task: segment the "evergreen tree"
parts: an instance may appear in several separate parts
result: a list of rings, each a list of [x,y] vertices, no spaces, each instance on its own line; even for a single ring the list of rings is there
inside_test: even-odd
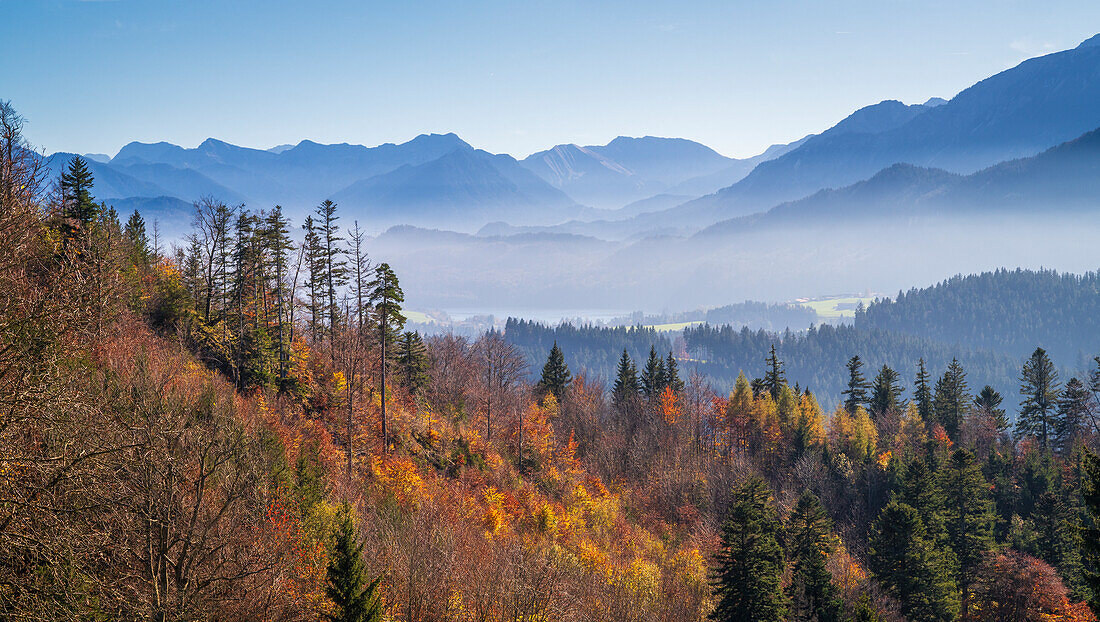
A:
[[[418,332],[406,331],[402,335],[398,343],[398,353],[397,357],[398,375],[400,383],[410,394],[416,395],[428,386],[428,373],[429,362],[426,348],[421,337]]]
[[[321,330],[323,326],[324,296],[326,280],[324,271],[325,265],[320,237],[315,223],[312,216],[306,216],[303,227],[305,234],[303,244],[303,258],[307,271],[305,286],[308,298],[308,306],[310,313],[310,336],[312,343],[319,344]]]
[[[378,590],[381,580],[381,576],[367,584],[367,576],[362,559],[363,544],[355,542],[357,538],[350,506],[346,503],[341,509],[334,545],[327,569],[326,593],[333,606],[333,611],[324,615],[325,619],[331,622],[379,622],[382,618],[382,608],[381,595]]]
[[[869,408],[871,415],[876,418],[888,412],[895,412],[899,413],[904,410],[905,404],[901,397],[904,390],[899,384],[900,374],[886,365],[883,366],[873,382]]]
[[[336,295],[337,290],[347,283],[348,272],[347,263],[344,258],[345,252],[340,243],[344,238],[339,236],[338,216],[336,212],[336,204],[330,200],[325,200],[315,208],[319,255],[317,258],[320,263],[323,292],[322,312],[326,320],[326,327],[330,335],[334,332],[341,315]]]
[[[1004,432],[1008,427],[1008,422],[1006,411],[1000,406],[1004,398],[989,385],[985,385],[977,396],[974,401],[974,405],[978,408],[987,412],[993,417],[999,431]]]
[[[674,393],[681,394],[685,389],[685,383],[680,377],[678,371],[678,365],[676,360],[671,351],[670,351],[666,359],[665,368],[667,383]]]
[[[962,592],[962,613],[964,620],[968,615],[968,590],[977,578],[976,573],[986,556],[993,548],[993,529],[994,523],[993,504],[989,497],[989,489],[978,463],[970,452],[961,449],[954,452],[942,470],[941,485],[944,495],[944,512],[947,536],[958,563],[958,584]]]
[[[771,394],[773,400],[778,400],[782,387],[786,385],[786,378],[783,363],[778,359],[774,344],[772,344],[769,357],[766,359],[767,369],[763,380],[765,389]]]
[[[1083,452],[1083,480],[1082,497],[1088,516],[1082,534],[1082,557],[1085,562],[1087,570],[1084,578],[1091,595],[1089,603],[1094,613],[1100,617],[1100,457],[1090,452]]]
[[[67,170],[61,174],[60,184],[63,204],[62,216],[75,222],[66,226],[67,231],[70,235],[77,230],[86,230],[99,219],[100,208],[96,203],[91,192],[94,184],[94,177],[88,168],[85,160],[79,156],[74,156],[69,162]]]
[[[966,380],[966,374],[958,360],[954,357],[944,374],[936,383],[933,401],[934,419],[943,426],[951,440],[958,439],[958,433],[971,401]]]
[[[264,230],[264,247],[270,258],[271,271],[270,278],[277,332],[276,337],[278,360],[278,376],[281,382],[285,382],[288,373],[289,353],[289,345],[292,341],[292,327],[290,323],[290,294],[287,290],[286,283],[289,267],[288,256],[293,248],[293,243],[289,235],[290,220],[284,217],[281,205],[276,205],[266,218]]]
[[[624,349],[618,365],[617,375],[612,392],[612,403],[617,409],[622,409],[631,403],[638,395],[640,388],[636,368],[625,349]]]
[[[130,262],[136,266],[147,266],[151,258],[151,251],[146,231],[145,222],[139,212],[135,210],[128,220],[123,231],[124,237],[130,248]]]
[[[858,355],[848,360],[847,367],[849,378],[847,388],[840,393],[845,396],[844,405],[846,410],[850,413],[855,413],[857,407],[866,405],[868,402],[868,392],[870,385],[866,380],[861,370],[863,363]]]
[[[1078,378],[1074,377],[1067,382],[1058,402],[1058,409],[1054,432],[1056,446],[1062,455],[1067,456],[1071,454],[1081,436],[1090,416],[1092,395],[1086,386]]]
[[[915,509],[925,529],[925,534],[934,547],[940,547],[947,544],[947,532],[945,523],[944,508],[946,501],[945,496],[935,473],[930,469],[927,461],[919,458],[907,463],[895,499]]]
[[[549,354],[548,359],[543,368],[541,377],[535,389],[542,395],[551,394],[560,402],[562,395],[572,380],[570,372],[565,362],[563,353],[555,341]]]
[[[784,556],[778,540],[780,529],[779,518],[766,483],[758,477],[752,477],[736,491],[734,501],[723,531],[721,551],[717,555],[712,581],[718,602],[709,618],[718,622],[779,622],[787,619],[788,603],[781,586],[784,569]]]
[[[1027,436],[1033,436],[1038,439],[1044,452],[1049,451],[1051,438],[1056,430],[1056,412],[1059,393],[1058,376],[1053,364],[1043,348],[1037,348],[1025,363],[1020,376],[1020,392],[1024,398],[1017,423],[1016,434],[1018,439]]]
[[[917,405],[918,413],[923,421],[927,423],[933,421],[934,412],[932,391],[929,384],[930,376],[928,372],[923,357],[918,362],[918,371],[915,382],[914,399]]]
[[[943,556],[928,539],[918,513],[913,507],[892,500],[882,511],[873,525],[870,539],[869,566],[875,577],[888,593],[900,601],[902,613],[909,619],[933,622],[946,622],[956,620],[959,612],[957,588]]]
[[[816,497],[807,491],[800,498],[788,520],[785,539],[787,554],[792,562],[791,579],[787,589],[787,594],[790,601],[790,620],[815,620],[819,622],[840,621],[840,601],[826,565],[836,550],[836,538],[831,534],[832,525],[823,507]]]
[[[666,385],[665,371],[663,359],[656,354],[655,347],[651,346],[650,353],[640,379],[642,391],[648,400],[656,400]]]
[[[380,371],[381,412],[383,444],[383,451],[387,453],[389,446],[386,393],[386,382],[389,359],[394,356],[396,340],[406,320],[400,305],[404,302],[404,295],[400,287],[398,279],[388,263],[380,263],[375,270],[374,278],[368,285],[370,292],[369,299],[377,314],[378,338],[380,349],[379,363]]]

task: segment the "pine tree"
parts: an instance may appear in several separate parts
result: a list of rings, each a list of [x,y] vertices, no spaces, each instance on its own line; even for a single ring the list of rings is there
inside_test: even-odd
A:
[[[667,384],[675,394],[681,394],[685,389],[685,382],[679,377],[677,361],[670,350],[666,359],[665,370]]]
[[[722,548],[716,557],[716,565],[711,579],[718,602],[709,618],[718,622],[778,622],[787,619],[788,603],[781,586],[784,569],[784,556],[778,540],[780,529],[779,518],[766,483],[758,477],[752,477],[736,491],[733,505],[723,530]]]
[[[78,230],[86,230],[99,219],[100,208],[96,203],[91,192],[94,184],[94,177],[88,168],[85,160],[79,156],[74,156],[69,162],[67,170],[62,173],[60,181],[63,205],[62,216],[75,222],[66,226],[67,233],[71,235]]]
[[[788,520],[786,531],[786,552],[792,563],[791,579],[787,589],[787,594],[791,604],[789,620],[815,620],[819,622],[840,621],[841,604],[826,564],[836,550],[837,542],[831,531],[832,525],[818,499],[807,491],[799,499]]]
[[[944,517],[948,539],[957,560],[958,568],[957,582],[962,592],[962,613],[964,620],[968,615],[968,591],[977,578],[976,572],[994,545],[993,536],[994,518],[992,501],[989,497],[989,489],[980,467],[973,455],[968,451],[960,449],[954,452],[941,472],[941,485],[944,495]]]
[[[908,619],[932,622],[946,622],[956,620],[959,610],[957,589],[943,556],[927,538],[924,525],[915,509],[897,501],[891,501],[882,511],[873,525],[870,539],[869,566],[875,577],[888,593],[899,600],[902,612]]]
[[[1056,421],[1055,417],[1059,393],[1058,376],[1053,364],[1043,348],[1037,348],[1023,366],[1020,378],[1020,391],[1024,398],[1016,428],[1017,439],[1031,435],[1038,439],[1044,452],[1049,451],[1051,438],[1054,434]]]
[[[406,331],[402,335],[398,343],[398,352],[397,361],[399,382],[412,396],[420,393],[428,384],[428,370],[429,362],[426,348],[421,337],[418,332]]]
[[[951,439],[956,441],[963,420],[968,411],[971,401],[966,380],[966,374],[957,359],[953,358],[946,371],[936,384],[933,400],[934,420],[942,425]]]
[[[764,386],[771,395],[773,400],[778,400],[782,387],[786,385],[786,378],[783,363],[778,359],[774,344],[772,344],[769,357],[766,359],[767,369],[763,380]]]
[[[915,382],[914,399],[917,405],[918,413],[923,421],[929,423],[933,421],[934,412],[932,391],[929,384],[930,376],[927,370],[923,357],[918,362],[918,371]]]
[[[386,394],[386,382],[389,359],[394,356],[394,346],[406,319],[401,312],[401,304],[404,300],[404,295],[394,272],[387,263],[380,263],[375,270],[374,279],[367,285],[370,290],[369,298],[378,316],[378,338],[380,346],[379,366],[380,370],[381,413],[383,444],[383,453],[388,452],[389,445]]]
[[[904,390],[900,385],[900,374],[886,365],[883,366],[873,382],[869,408],[871,415],[876,418],[888,412],[900,413],[906,407],[901,397]]]
[[[1059,400],[1054,432],[1055,445],[1063,456],[1069,456],[1077,444],[1088,421],[1092,408],[1091,404],[1092,395],[1085,385],[1078,378],[1074,377],[1067,382]]]
[[[656,354],[655,348],[652,346],[645,366],[641,375],[641,385],[642,391],[648,400],[656,400],[666,385],[665,371],[663,359]]]
[[[992,416],[1000,432],[1004,432],[1009,426],[1006,411],[999,407],[1003,401],[1002,395],[989,385],[985,385],[974,400],[974,406],[987,412]]]
[[[334,545],[327,569],[326,593],[333,606],[333,611],[324,615],[325,619],[331,622],[377,622],[382,620],[382,608],[381,595],[378,590],[381,580],[381,576],[367,584],[367,576],[362,559],[363,544],[356,542],[357,537],[350,506],[345,504],[341,509]]]
[[[847,389],[841,392],[845,396],[844,407],[850,413],[855,413],[857,407],[866,405],[868,401],[868,397],[867,393],[870,388],[870,384],[866,380],[861,371],[863,363],[858,355],[849,359],[847,366],[849,377]]]
[[[640,390],[636,369],[625,348],[618,364],[617,375],[612,392],[612,404],[620,410],[628,406],[637,396]]]
[[[551,394],[560,402],[565,390],[571,382],[571,374],[565,362],[563,354],[555,340],[542,371],[541,377],[536,387],[537,392],[542,395]]]

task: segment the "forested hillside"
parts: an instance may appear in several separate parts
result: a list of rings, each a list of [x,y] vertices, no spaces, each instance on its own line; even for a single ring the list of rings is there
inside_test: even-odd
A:
[[[855,326],[859,329],[879,329],[924,337],[945,343],[1000,352],[1019,358],[1027,355],[1037,344],[1043,347],[1062,365],[1078,367],[1100,351],[1100,275],[1094,271],[1079,275],[1017,269],[954,277],[928,288],[899,292],[895,300],[878,300],[856,315]]]
[[[93,196],[94,176],[81,158],[73,157],[58,180],[49,178],[21,135],[22,120],[6,102],[0,104],[0,507],[0,618],[15,620],[203,620],[718,621],[1097,620],[1100,561],[1099,358],[1090,375],[1066,379],[1039,348],[1016,370],[1024,406],[1012,413],[1010,394],[980,385],[982,369],[964,354],[936,344],[914,391],[902,392],[901,375],[922,340],[844,326],[787,336],[773,348],[774,335],[703,328],[687,339],[767,349],[757,378],[738,374],[730,391],[687,367],[692,362],[653,330],[544,328],[520,321],[472,340],[449,335],[427,339],[405,330],[400,277],[382,257],[369,257],[360,223],[342,221],[338,206],[325,200],[304,221],[299,239],[279,206],[255,210],[208,199],[195,204],[195,225],[185,247],[166,250],[151,240],[141,213],[120,216]],[[612,349],[617,365],[607,388],[570,357],[587,347],[600,365]],[[814,374],[842,374],[843,398],[835,409],[822,409]],[[526,331],[529,357],[510,340]],[[828,372],[811,370],[813,355]]]

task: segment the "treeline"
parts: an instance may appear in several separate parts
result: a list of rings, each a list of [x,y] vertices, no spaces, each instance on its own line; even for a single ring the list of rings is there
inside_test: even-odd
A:
[[[568,363],[572,369],[586,372],[590,378],[601,378],[608,381],[616,371],[621,353],[625,350],[634,361],[644,359],[652,347],[663,353],[671,352],[673,345],[667,335],[645,327],[604,327],[591,325],[579,326],[564,323],[552,328],[536,321],[508,318],[504,331],[505,338],[523,353],[531,369],[536,370],[555,342],[566,354]]]
[[[790,374],[831,404],[836,403],[846,385],[845,364],[852,355],[858,355],[869,367],[876,368],[889,363],[899,371],[907,385],[915,378],[920,359],[931,363],[933,373],[940,373],[952,358],[956,358],[964,365],[974,382],[991,385],[1008,395],[1015,385],[1018,364],[1013,358],[878,329],[863,329],[849,325],[822,325],[797,333],[789,331],[781,334],[722,326],[703,325],[685,328],[683,335],[690,358],[698,361],[699,369],[721,386],[731,386],[738,373],[760,375],[773,345],[786,363]]]
[[[975,275],[956,276],[931,287],[900,292],[895,300],[878,300],[856,315],[855,326],[863,331],[876,329],[917,336],[974,350],[987,350],[1006,354],[1015,358],[1023,358],[1037,345],[1045,348],[1055,360],[1063,365],[1076,368],[1087,362],[1100,347],[1100,273],[1092,272],[1078,275],[1046,270],[1000,270]]]

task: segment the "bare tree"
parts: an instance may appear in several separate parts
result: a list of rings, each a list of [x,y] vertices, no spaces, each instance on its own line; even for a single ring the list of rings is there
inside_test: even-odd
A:
[[[491,330],[478,339],[474,346],[479,367],[479,376],[482,404],[486,422],[486,441],[491,440],[494,404],[499,408],[505,406],[508,401],[515,397],[514,390],[527,373],[527,364],[523,354],[498,331]]]

